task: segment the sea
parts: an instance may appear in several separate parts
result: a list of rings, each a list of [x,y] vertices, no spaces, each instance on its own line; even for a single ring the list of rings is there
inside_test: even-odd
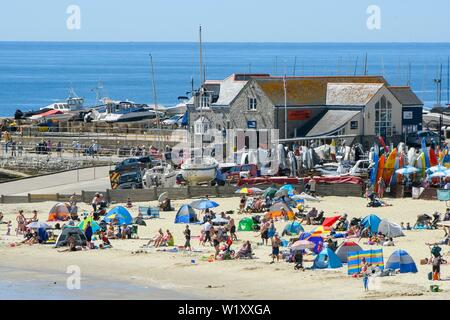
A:
[[[97,98],[108,97],[115,100],[152,104],[156,102],[165,106],[176,105],[180,96],[189,96],[193,88],[197,88],[200,82],[199,43],[140,43],[22,42],[0,42],[0,116],[12,116],[17,109],[24,111],[34,110],[65,99],[71,89],[84,98],[88,106],[97,105]],[[203,62],[206,79],[223,79],[233,73],[267,73],[278,76],[361,75],[383,75],[391,85],[410,85],[427,107],[433,106],[439,98],[443,104],[449,103],[448,63],[450,54],[450,43],[203,43]],[[153,59],[153,67],[156,91],[156,100],[152,90],[153,82],[150,54]],[[440,98],[437,89],[438,78],[441,86]]]

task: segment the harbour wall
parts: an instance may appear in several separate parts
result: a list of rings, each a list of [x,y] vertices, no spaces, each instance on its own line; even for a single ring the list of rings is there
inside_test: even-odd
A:
[[[90,204],[96,192],[103,193],[107,201],[111,203],[125,203],[128,197],[134,202],[156,201],[161,194],[167,192],[170,199],[176,200],[180,200],[192,198],[202,198],[207,195],[211,197],[237,197],[241,195],[235,193],[237,187],[230,185],[225,186],[217,186],[213,187],[193,186],[169,188],[160,188],[120,190],[116,190],[96,191],[84,191],[77,196],[79,201]],[[343,196],[360,197],[364,194],[362,185],[347,184],[316,184],[316,193],[320,196]],[[11,203],[28,203],[49,201],[60,202],[68,202],[71,195],[59,194],[29,194],[22,196],[8,196],[2,195],[0,199],[0,203],[4,204]],[[299,193],[304,192],[304,184],[293,185]],[[264,189],[270,186],[258,185],[258,188]]]

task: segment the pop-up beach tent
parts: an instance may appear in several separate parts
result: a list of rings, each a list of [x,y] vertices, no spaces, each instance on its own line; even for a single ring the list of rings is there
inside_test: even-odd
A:
[[[254,231],[254,222],[252,218],[248,217],[241,219],[238,225],[238,230],[241,231]]]
[[[71,235],[74,240],[75,240],[75,244],[78,246],[86,246],[87,244],[87,240],[85,235],[81,230],[80,228],[76,226],[72,227],[67,226],[63,228],[62,232],[57,239],[56,243],[56,247],[60,247],[68,245],[67,240]]]
[[[386,264],[386,268],[389,269],[395,270],[399,269],[401,274],[402,273],[408,273],[410,272],[415,273],[418,271],[415,263],[411,256],[404,250],[396,250],[389,258]]]
[[[313,264],[312,268],[315,269],[333,269],[342,267],[342,265],[341,261],[337,255],[330,249],[328,248],[324,248],[316,257]]]
[[[282,215],[282,208],[283,210],[283,207],[286,212],[289,220],[294,220],[295,216],[294,212],[292,210],[286,203],[282,202],[278,202],[273,205],[272,205],[268,214],[267,214],[269,218],[274,218],[281,217]]]
[[[370,231],[371,229],[370,235],[371,235],[378,232],[379,225],[381,221],[381,219],[377,216],[373,214],[372,214],[368,216],[367,216],[361,221],[361,225],[365,228],[369,227],[370,225]]]
[[[78,224],[78,227],[84,232],[88,222],[90,223],[92,230],[93,233],[99,232],[101,228],[97,222],[93,220],[93,217],[88,217],[82,221]]]
[[[132,220],[133,220],[131,215],[126,208],[125,208],[121,206],[117,206],[109,211],[105,217],[104,216],[104,221],[110,223],[108,222],[112,222],[115,219],[117,219],[120,225],[125,224],[129,225],[132,224]]]
[[[404,236],[404,234],[400,225],[390,222],[386,219],[383,219],[380,223],[378,227],[378,231],[387,237],[393,237],[391,238],[397,237]]]
[[[49,212],[48,221],[64,221],[69,219],[70,215],[69,211],[67,207],[64,203],[56,203]]]
[[[178,224],[183,223],[185,224],[196,223],[198,222],[196,216],[194,209],[189,205],[186,204],[181,206],[176,215],[174,223]]]
[[[285,232],[291,234],[300,234],[300,232],[304,232],[305,231],[302,225],[297,221],[292,221],[294,222],[290,222],[285,226],[284,231]]]
[[[348,254],[352,252],[358,251],[362,251],[363,250],[359,245],[352,241],[346,241],[336,250],[336,254],[344,264],[348,262]]]

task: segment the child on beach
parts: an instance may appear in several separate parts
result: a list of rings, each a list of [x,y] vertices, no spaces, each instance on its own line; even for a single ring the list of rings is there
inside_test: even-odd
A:
[[[369,280],[369,276],[366,272],[363,276],[363,282],[365,291],[369,291],[369,286],[368,288]]]
[[[133,206],[132,202],[130,197],[127,198],[126,207],[128,208],[132,208]]]
[[[6,235],[9,236],[11,231],[12,226],[12,222],[10,221],[8,221],[7,226],[7,230]]]

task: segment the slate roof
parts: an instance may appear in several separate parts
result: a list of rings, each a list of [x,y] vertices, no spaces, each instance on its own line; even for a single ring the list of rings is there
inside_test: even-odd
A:
[[[365,106],[385,84],[382,83],[369,84],[365,83],[328,83],[327,90],[326,104],[329,106]]]
[[[347,110],[329,110],[316,124],[308,133],[306,136],[308,137],[321,136],[325,136],[330,134],[340,129],[346,125],[353,117],[357,115],[361,111]]]
[[[392,93],[399,101],[403,106],[409,106],[418,105],[423,106],[423,103],[412,90],[411,87],[390,86],[388,88]]]
[[[288,78],[286,79],[287,89],[287,102],[288,106],[324,106],[327,102],[327,91],[329,83],[350,83],[381,84],[388,85],[385,79],[379,76],[339,76],[335,77],[302,77]],[[284,106],[284,82],[282,77],[273,77],[269,78],[254,79],[275,106]]]

